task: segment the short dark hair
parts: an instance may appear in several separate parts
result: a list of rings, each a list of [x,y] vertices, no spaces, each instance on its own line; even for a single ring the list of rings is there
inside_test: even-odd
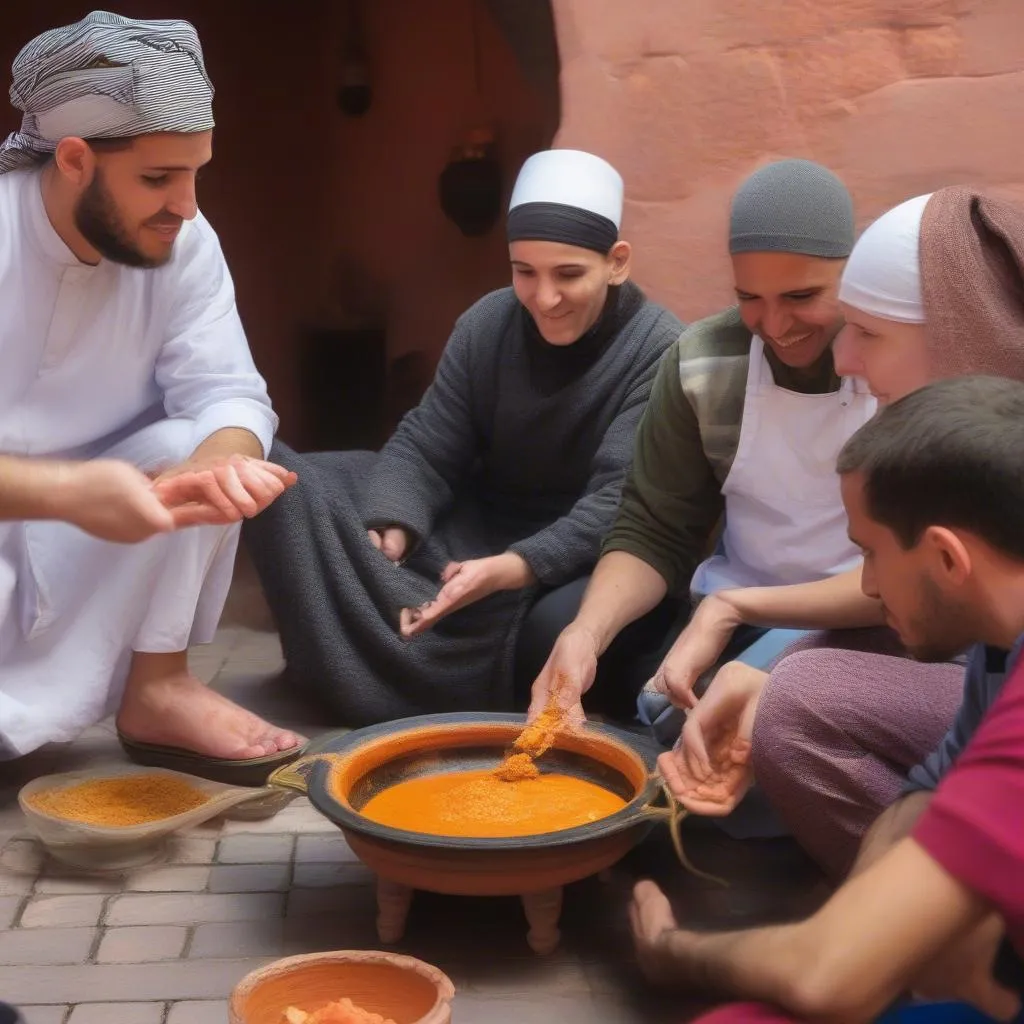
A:
[[[1024,384],[1004,378],[977,376],[943,380],[926,386],[883,409],[851,437],[839,454],[837,465],[839,474],[863,473],[865,503],[871,518],[891,529],[905,549],[915,546],[929,525],[968,530],[1002,553],[1024,562]]]

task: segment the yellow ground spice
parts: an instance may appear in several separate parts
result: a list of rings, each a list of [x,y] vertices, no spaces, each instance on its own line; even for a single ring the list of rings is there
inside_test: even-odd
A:
[[[128,827],[172,817],[198,807],[209,799],[209,795],[179,779],[167,776],[142,774],[94,779],[67,787],[44,790],[27,797],[28,804],[37,810],[55,817],[100,827]]]

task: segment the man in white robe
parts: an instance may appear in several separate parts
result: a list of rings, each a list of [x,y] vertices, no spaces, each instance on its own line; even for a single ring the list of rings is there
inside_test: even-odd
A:
[[[229,586],[242,517],[256,515],[294,481],[293,475],[265,460],[278,422],[254,365],[235,305],[232,281],[215,233],[196,208],[195,175],[212,156],[212,92],[195,29],[184,21],[136,21],[96,11],[81,22],[45,33],[29,43],[15,60],[11,100],[25,113],[21,127],[0,148],[0,472],[38,471],[38,460],[74,464],[102,458],[130,463],[154,480],[150,493],[188,530],[156,533],[132,547],[112,543],[84,512],[0,522],[0,750],[10,758],[52,741],[65,741],[115,709],[123,745],[134,760],[256,785],[271,767],[299,753],[301,738],[271,725],[211,691],[187,671],[187,647],[212,640]]]

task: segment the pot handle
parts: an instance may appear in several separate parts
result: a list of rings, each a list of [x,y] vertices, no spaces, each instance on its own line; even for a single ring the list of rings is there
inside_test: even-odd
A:
[[[688,858],[683,847],[680,828],[682,821],[689,812],[675,799],[664,780],[659,773],[654,773],[650,778],[657,788],[653,797],[639,811],[642,816],[662,820],[668,823],[671,838],[677,857],[684,868],[692,874],[705,880],[713,882],[726,888],[730,884],[724,879],[697,869]],[[658,801],[663,798],[666,805],[658,805]]]
[[[268,776],[266,785],[283,789],[292,790],[307,796],[309,776],[314,764],[324,759],[322,755],[315,754],[310,756],[300,758],[276,769]]]

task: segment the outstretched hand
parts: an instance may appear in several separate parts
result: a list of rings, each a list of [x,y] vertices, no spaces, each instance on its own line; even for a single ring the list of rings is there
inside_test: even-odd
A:
[[[109,458],[56,466],[51,499],[56,516],[103,540],[120,543],[137,543],[159,533],[170,532],[184,523],[164,505],[156,494],[152,483],[140,470],[125,462]]]
[[[596,676],[598,660],[598,642],[593,633],[583,626],[571,623],[560,634],[546,662],[531,688],[531,701],[527,715],[528,721],[532,723],[545,709],[553,695],[565,713],[565,720],[570,726],[579,727],[586,721],[582,701],[583,694],[592,686]]]
[[[442,587],[434,599],[417,608],[403,608],[400,618],[400,631],[403,637],[412,638],[428,630],[442,619],[456,611],[499,591],[521,589],[534,581],[532,570],[522,557],[512,552],[507,552],[500,555],[450,564],[444,570],[441,576]]]
[[[735,609],[730,603],[715,593],[700,602],[687,625],[676,640],[654,675],[645,687],[666,695],[674,706],[684,709],[695,707],[698,699],[693,689],[702,675],[717,664],[740,622]]]
[[[187,461],[160,474],[154,481],[154,492],[163,504],[174,513],[176,525],[225,525],[258,515],[288,488],[297,482],[296,474],[276,464],[240,454]]]
[[[768,676],[763,672],[738,662],[723,665],[704,696],[688,714],[679,741],[673,750],[659,756],[658,767],[673,796],[688,810],[696,814],[719,817],[731,814],[753,784],[753,768],[751,762],[752,734],[759,700]]]

